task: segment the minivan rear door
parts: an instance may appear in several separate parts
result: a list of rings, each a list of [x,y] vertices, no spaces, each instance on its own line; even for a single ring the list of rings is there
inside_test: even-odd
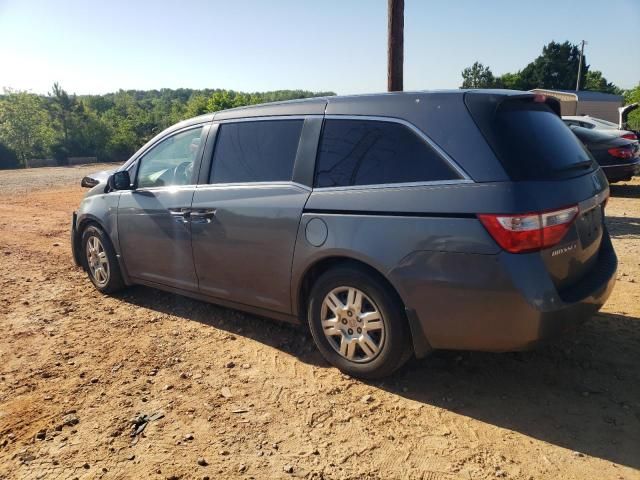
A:
[[[606,178],[591,154],[559,117],[559,107],[556,100],[540,95],[529,94],[509,96],[497,96],[468,93],[465,97],[465,102],[471,114],[513,183],[521,198],[527,197],[540,207],[534,209],[539,212],[577,206],[578,213],[569,230],[558,244],[541,252],[544,262],[557,288],[562,289],[570,286],[582,279],[596,262],[602,241],[604,229],[604,205],[608,196],[608,184]],[[513,211],[496,213],[529,213]],[[547,199],[554,198],[552,205]],[[514,204],[513,209],[520,208]]]

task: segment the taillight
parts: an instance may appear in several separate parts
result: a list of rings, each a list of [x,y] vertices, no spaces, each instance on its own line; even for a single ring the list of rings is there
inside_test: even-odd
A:
[[[633,133],[628,133],[623,135],[622,134],[621,138],[637,141],[638,139],[638,137]]]
[[[487,230],[498,244],[505,250],[512,253],[520,253],[534,251],[548,248],[558,243],[566,234],[579,211],[577,205],[563,209],[552,211],[514,215],[479,214],[478,217]]]
[[[624,159],[631,159],[634,155],[633,149],[629,146],[630,147],[624,146],[626,147],[616,147],[608,149],[608,153],[613,156],[617,158]]]

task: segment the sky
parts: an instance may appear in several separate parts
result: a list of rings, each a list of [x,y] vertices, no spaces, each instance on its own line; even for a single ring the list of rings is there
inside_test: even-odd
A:
[[[40,93],[50,92],[53,82],[59,82],[67,91],[79,94],[96,94],[128,89],[191,88],[223,88],[241,91],[263,91],[283,89],[301,89],[349,94],[385,91],[386,83],[387,0],[107,0],[0,0],[0,86]],[[494,74],[517,71],[538,56],[548,41],[588,41],[585,50],[587,63],[621,88],[630,88],[640,83],[640,56],[636,43],[640,28],[640,0],[538,0],[534,2],[491,0],[405,0],[405,90],[456,88],[461,84],[461,71],[477,60],[491,67]]]

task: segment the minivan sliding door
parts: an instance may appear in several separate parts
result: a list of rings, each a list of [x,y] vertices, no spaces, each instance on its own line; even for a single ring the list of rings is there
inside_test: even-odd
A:
[[[305,119],[293,117],[273,117],[269,119],[251,119],[223,122],[218,125],[216,144],[207,184],[197,186],[193,199],[191,221],[193,252],[200,291],[206,295],[247,305],[290,314],[290,270],[300,218],[311,188],[292,181],[297,160],[305,150],[300,140]]]

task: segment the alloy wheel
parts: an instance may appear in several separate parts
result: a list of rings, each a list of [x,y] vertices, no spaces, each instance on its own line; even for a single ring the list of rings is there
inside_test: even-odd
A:
[[[98,285],[102,287],[109,282],[110,274],[110,269],[107,254],[101,241],[97,236],[90,236],[86,243],[86,254],[88,262],[88,266],[92,277]]]
[[[347,360],[358,363],[364,363],[372,361],[381,352],[385,339],[385,323],[380,311],[373,301],[362,291],[354,287],[342,286],[332,290],[325,296],[321,309],[321,322],[323,331],[329,343],[335,351]]]

